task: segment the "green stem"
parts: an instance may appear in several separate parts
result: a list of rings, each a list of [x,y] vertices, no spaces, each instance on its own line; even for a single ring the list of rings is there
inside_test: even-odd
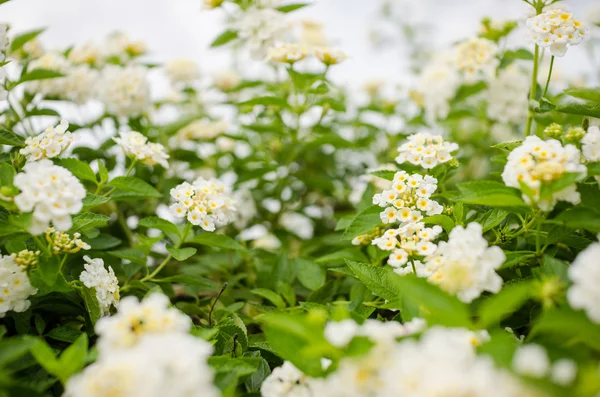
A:
[[[155,270],[140,280],[142,282],[150,280],[158,274],[159,274],[162,269],[167,265],[172,258],[170,253],[163,261],[161,264],[159,264]],[[187,222],[184,231],[178,244],[175,245],[175,248],[179,248],[186,239],[188,234],[191,229],[191,223]]]
[[[67,256],[67,254],[65,254],[62,259],[59,266],[59,273],[61,273],[65,262],[66,262]]]
[[[537,84],[538,67],[539,55],[539,47],[536,43],[535,47],[533,65],[533,70],[531,82],[531,88],[529,97],[530,101],[535,100]],[[530,109],[529,109],[526,127],[525,130],[525,136],[529,136],[531,133],[531,129],[533,120],[534,112]]]
[[[554,56],[551,56],[550,66],[549,67],[549,71],[545,87],[543,93],[542,97],[545,97],[549,87],[549,84],[550,82],[553,69],[553,66],[555,58]]]
[[[47,245],[44,245],[43,241],[37,236],[32,236],[32,237],[34,241],[43,252],[49,254],[50,256],[50,252],[49,249]]]

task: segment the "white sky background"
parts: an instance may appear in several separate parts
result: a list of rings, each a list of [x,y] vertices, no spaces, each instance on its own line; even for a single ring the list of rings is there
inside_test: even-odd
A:
[[[209,49],[210,42],[224,29],[223,16],[220,11],[202,10],[202,0],[13,0],[0,7],[0,21],[10,23],[14,33],[44,26],[48,28],[41,38],[47,48],[63,48],[90,40],[100,41],[106,34],[118,30],[128,33],[132,39],[141,39],[147,43],[152,61],[162,61],[177,57],[186,57],[196,60],[203,71],[209,74],[227,67],[231,62],[225,49]],[[356,85],[371,79],[406,83],[410,81],[400,39],[395,47],[375,50],[369,40],[369,32],[376,26],[381,26],[376,16],[383,0],[315,0],[314,5],[290,14],[290,19],[313,19],[324,24],[328,38],[351,56],[350,60],[334,69],[334,79]],[[529,6],[519,0],[392,0],[398,13],[415,21],[426,21],[435,27],[427,38],[438,48],[443,48],[454,41],[474,35],[478,29],[480,17],[487,16],[500,19],[522,17]],[[582,45],[569,50],[567,57],[557,60],[555,67],[570,74],[592,71],[592,66]],[[580,17],[585,17],[589,9],[597,0],[565,0],[566,4]],[[526,45],[526,37],[522,37],[523,43],[518,45]]]

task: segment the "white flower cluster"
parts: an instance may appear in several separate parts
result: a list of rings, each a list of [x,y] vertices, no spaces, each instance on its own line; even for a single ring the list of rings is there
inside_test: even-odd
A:
[[[409,136],[406,143],[403,143],[398,149],[399,154],[395,160],[400,164],[407,162],[420,166],[426,169],[430,169],[440,164],[446,163],[453,158],[451,153],[459,149],[457,143],[445,142],[441,135],[435,135],[425,132],[414,134]]]
[[[532,39],[535,44],[545,48],[549,48],[550,52],[553,56],[561,57],[565,55],[569,46],[577,45],[582,41],[586,33],[586,31],[581,22],[573,17],[573,14],[562,9],[551,9],[530,18],[526,21],[526,25],[532,33]]]
[[[119,288],[118,281],[112,268],[109,265],[108,270],[104,267],[104,261],[99,258],[92,258],[84,256],[85,263],[84,266],[85,270],[81,272],[79,279],[86,287],[95,289],[97,299],[103,316],[109,314],[111,306],[117,307],[119,300]]]
[[[475,347],[487,341],[489,337],[486,333],[477,333],[464,329],[457,329],[437,327],[425,331],[421,339],[405,338],[399,342],[377,343],[364,355],[343,358],[335,371],[326,378],[308,378],[290,364],[286,364],[281,370],[274,370],[270,377],[266,379],[261,392],[263,397],[273,397],[296,396],[306,397],[329,396],[333,397],[364,396],[393,396],[420,397],[452,395],[457,396],[481,396],[514,397],[525,395],[534,395],[533,391],[508,372],[495,366],[491,357],[477,355]]]
[[[442,213],[443,208],[440,204],[430,198],[437,188],[437,179],[428,175],[424,177],[419,174],[410,175],[404,171],[395,172],[391,189],[384,191],[373,196],[373,204],[387,208],[379,214],[383,223],[394,223],[398,222],[402,225],[419,221],[423,218],[423,214],[429,216]]]
[[[32,161],[39,160],[43,158],[51,158],[59,156],[64,150],[66,150],[73,140],[73,137],[71,133],[67,131],[69,125],[66,120],[61,120],[59,124],[56,127],[50,126],[42,133],[34,137],[28,137],[25,142],[26,147],[20,150],[21,154],[26,156],[28,161]]]
[[[587,170],[585,166],[581,164],[579,151],[575,146],[568,144],[563,147],[559,140],[550,139],[545,141],[536,136],[528,136],[519,147],[515,148],[509,155],[502,176],[505,185],[520,189],[523,183],[531,190],[532,200],[527,194],[523,193],[523,199],[529,204],[535,204],[544,211],[551,211],[558,201],[565,201],[576,204],[581,200],[574,183],[548,197],[540,197],[543,186],[561,178],[566,173],[580,173],[581,177],[585,177]]]
[[[27,82],[25,86],[27,91],[31,93],[41,94],[45,97],[64,98],[79,104],[85,103],[94,96],[96,88],[97,72],[86,64],[74,65],[61,54],[56,52],[49,52],[44,54],[30,63],[29,70],[42,69],[46,69],[61,73],[64,77],[36,80]]]
[[[415,334],[423,331],[426,327],[426,321],[420,318],[414,318],[409,322],[402,324],[396,321],[383,322],[375,319],[367,319],[364,323],[359,325],[353,319],[348,319],[336,322],[327,322],[324,333],[328,342],[337,347],[344,347],[348,345],[354,337],[365,337],[378,344],[393,344],[399,338]]]
[[[598,265],[598,260],[600,253],[600,243],[596,242],[590,245],[578,255],[569,268],[569,277],[573,283],[568,290],[567,296],[569,304],[574,308],[579,309],[583,309],[591,320],[600,324],[600,290],[597,286],[600,281],[600,268]]]
[[[177,397],[216,397],[221,395],[213,384],[213,371],[207,364],[207,359],[212,353],[212,346],[203,340],[188,334],[191,324],[189,318],[175,309],[168,308],[168,298],[161,294],[152,294],[140,303],[133,297],[124,298],[119,306],[119,312],[114,316],[101,318],[97,324],[99,356],[97,361],[69,379],[64,396],[69,397],[104,397],[110,395],[156,397],[168,396]]]
[[[171,197],[177,201],[170,207],[174,215],[180,218],[186,217],[189,222],[194,225],[200,225],[205,231],[213,231],[218,227],[231,223],[235,218],[236,204],[225,184],[215,179],[205,179],[201,177],[191,183],[185,182],[170,190]]]
[[[133,40],[126,34],[122,32],[113,32],[107,36],[106,40],[102,45],[101,52],[104,57],[113,60],[117,60],[123,63],[128,61],[133,57],[135,57],[145,53],[147,49],[145,42],[138,40]]]
[[[495,73],[496,68],[499,63],[497,58],[498,48],[495,43],[487,39],[475,37],[464,41],[455,46],[453,52],[453,60],[456,67],[468,83],[482,79],[486,80],[492,77]]]
[[[159,164],[165,168],[169,167],[168,161],[169,156],[166,152],[165,148],[162,144],[149,142],[147,138],[139,132],[133,131],[126,132],[121,132],[119,138],[113,138],[113,140],[121,146],[126,155],[144,163],[144,164],[151,165]]]
[[[281,214],[278,221],[280,226],[284,229],[293,234],[294,234],[304,240],[308,240],[312,238],[314,234],[314,224],[310,218],[304,215],[300,214],[296,212],[286,212]]]
[[[8,28],[8,24],[0,24],[0,62],[3,62],[6,58],[6,53],[8,49],[9,45]],[[4,81],[6,74],[4,68],[0,66],[0,100],[6,99],[6,91],[4,88]]]
[[[494,246],[488,247],[488,243],[482,235],[482,226],[474,222],[467,225],[467,227],[457,226],[450,232],[448,242],[439,242],[436,252],[432,257],[428,258],[426,266],[430,268],[429,281],[439,285],[443,290],[456,295],[464,302],[470,302],[481,295],[483,291],[496,293],[502,288],[503,279],[494,271],[503,264],[506,258],[504,253],[500,247]]]
[[[143,336],[174,333],[187,333],[191,327],[191,319],[177,309],[169,307],[169,298],[159,293],[153,293],[140,302],[136,297],[128,296],[122,299],[119,303],[118,312],[113,316],[101,318],[96,324],[95,330],[100,339],[98,345],[100,351],[109,353],[115,351],[135,346]]]
[[[513,64],[501,70],[496,78],[489,83],[488,94],[488,104],[487,113],[490,118],[499,122],[507,124],[519,124],[526,119],[528,111],[528,102],[527,93],[529,84],[529,76],[525,69],[517,64]]]
[[[407,274],[416,269],[418,276],[423,277],[420,271],[421,267],[420,260],[434,254],[437,249],[437,245],[432,242],[441,234],[442,230],[441,226],[436,225],[430,228],[426,227],[424,223],[420,222],[409,223],[397,229],[387,229],[382,236],[372,240],[372,244],[383,250],[392,251],[388,259],[388,264],[396,269],[394,270],[400,274]],[[409,259],[416,265],[415,269],[404,268],[402,267],[408,263]]]
[[[27,274],[26,269],[24,269],[17,264],[12,256],[0,256],[0,318],[4,317],[8,311],[23,312],[29,308],[31,304],[28,297],[37,293],[37,289],[32,287]]]
[[[229,126],[228,122],[223,120],[217,121],[196,120],[182,128],[169,140],[169,145],[173,148],[179,148],[189,150],[195,149],[198,140],[211,140],[226,132]]]
[[[23,172],[18,173],[14,179],[14,185],[22,191],[14,198],[15,203],[22,212],[33,212],[32,222],[28,231],[35,236],[44,232],[52,222],[56,229],[65,231],[72,227],[71,215],[76,214],[82,209],[83,205],[82,201],[86,194],[85,188],[75,176],[65,168],[55,165],[49,159],[43,159],[39,161],[27,163],[23,168]]]
[[[513,356],[512,365],[513,369],[518,373],[525,376],[533,378],[542,378],[549,375],[550,380],[555,383],[565,387],[572,383],[577,374],[577,366],[572,360],[566,359],[560,359],[551,364],[546,351],[542,346],[535,344],[526,344],[518,347]]]
[[[137,65],[131,65],[124,67],[109,65],[103,69],[101,81],[99,84],[98,95],[99,99],[106,107],[106,111],[117,116],[126,117],[136,116],[146,111],[151,103],[150,90],[150,86],[146,77],[147,71],[145,67]]]
[[[454,97],[461,82],[460,76],[455,67],[452,65],[449,54],[444,53],[439,55],[424,67],[417,81],[417,102],[424,108],[426,119],[430,122],[445,118],[448,114],[450,110],[449,101]]]
[[[256,56],[263,57],[269,47],[273,45],[276,40],[284,36],[288,28],[287,24],[284,19],[285,14],[272,8],[262,8],[254,6],[244,11],[237,21],[235,21],[233,28],[237,30],[239,38],[246,41],[249,47],[250,52]]]
[[[596,162],[600,161],[600,128],[597,126],[590,126],[584,136],[581,140],[582,148],[582,152],[586,159],[591,162]]]
[[[200,71],[197,64],[192,60],[185,58],[170,60],[166,65],[166,72],[169,79],[173,85],[180,84],[184,85],[188,85],[192,83],[200,78]]]
[[[269,47],[267,54],[267,60],[272,62],[283,63],[293,63],[304,59],[311,54],[311,50],[308,46],[294,43],[280,43],[275,46]]]

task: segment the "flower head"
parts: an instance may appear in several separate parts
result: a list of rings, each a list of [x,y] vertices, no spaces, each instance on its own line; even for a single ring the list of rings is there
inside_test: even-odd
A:
[[[65,168],[55,165],[48,159],[28,163],[23,167],[23,171],[15,176],[14,185],[22,191],[15,198],[15,203],[22,212],[32,212],[33,217],[29,232],[35,235],[43,233],[52,223],[57,230],[66,231],[72,226],[71,215],[76,214],[84,207],[82,201],[86,194],[86,190],[77,178]]]
[[[346,60],[348,57],[345,53],[339,50],[332,49],[328,47],[317,47],[314,51],[316,58],[320,61],[327,66],[338,64]]]
[[[51,158],[59,156],[70,145],[73,140],[72,134],[67,131],[69,125],[66,120],[62,120],[56,127],[50,126],[42,133],[34,137],[28,137],[25,142],[26,147],[20,150],[20,153],[26,156],[28,161],[32,161],[39,160],[43,158]]]
[[[451,153],[458,150],[458,144],[444,141],[441,135],[435,135],[425,132],[414,134],[409,136],[406,143],[402,144],[398,149],[399,154],[395,160],[400,164],[408,162],[415,165],[419,165],[426,169],[434,168],[436,165],[445,163],[449,161],[453,158]]]
[[[135,159],[141,161],[145,164],[150,165],[159,164],[165,168],[169,166],[167,160],[169,156],[166,152],[165,147],[158,143],[148,142],[148,139],[140,133],[135,131],[129,131],[127,132],[121,133],[119,138],[113,138],[113,140],[121,146],[126,155]]]
[[[568,301],[571,306],[576,309],[583,309],[591,320],[600,324],[600,291],[597,287],[600,280],[600,268],[598,265],[598,258],[600,254],[600,243],[596,242],[590,245],[578,255],[569,268],[569,277],[573,283],[570,287],[567,294]]]
[[[506,185],[520,189],[522,184],[526,185],[531,193],[523,195],[523,199],[530,204],[535,204],[544,211],[550,211],[558,201],[566,201],[575,204],[579,202],[580,196],[574,183],[557,192],[552,193],[551,196],[543,197],[541,196],[543,186],[561,178],[566,173],[579,173],[583,178],[586,174],[587,170],[580,160],[580,152],[575,146],[568,144],[564,146],[557,140],[551,139],[545,141],[535,136],[529,136],[523,141],[522,145],[516,148],[510,153],[502,175],[503,180]]]
[[[287,43],[282,43],[276,46],[268,48],[267,60],[278,63],[294,63],[303,60],[309,53],[308,47],[297,44]]]
[[[454,47],[454,63],[459,71],[464,77],[466,81],[475,81],[481,79],[488,79],[494,75],[496,68],[499,63],[497,57],[498,49],[495,43],[487,39],[475,37],[464,41]]]
[[[573,14],[563,9],[555,8],[546,11],[530,18],[526,21],[526,25],[529,29],[532,35],[532,40],[535,44],[545,48],[549,48],[551,55],[561,57],[566,54],[568,47],[579,44],[586,35],[586,29],[580,21],[574,18]]]
[[[79,279],[86,287],[95,289],[96,293],[96,297],[99,303],[102,315],[109,314],[111,306],[117,306],[119,299],[119,288],[118,281],[113,270],[109,265],[108,270],[104,267],[104,261],[98,258],[94,259],[84,255],[85,264],[84,265],[85,270],[80,274]]]
[[[123,67],[113,65],[109,65],[103,69],[102,80],[98,88],[98,98],[106,107],[107,112],[118,116],[125,117],[136,116],[146,111],[151,102],[150,93],[150,86],[146,76],[147,70],[145,67],[134,65]]]
[[[200,73],[197,63],[189,59],[183,58],[179,59],[175,59],[171,61],[166,64],[166,72],[168,77],[172,84],[189,84],[199,79],[200,77]]]
[[[31,303],[28,299],[28,297],[37,293],[37,289],[32,287],[25,269],[17,264],[12,256],[0,256],[0,318],[5,316],[8,311],[23,312],[28,309]]]
[[[284,19],[285,14],[272,8],[267,7],[265,8],[254,6],[244,11],[234,24],[234,28],[238,31],[238,37],[247,42],[250,52],[256,56],[264,56],[268,48],[272,46],[276,40],[284,36],[287,29],[287,24]]]
[[[208,180],[201,177],[191,183],[185,182],[170,190],[171,197],[176,201],[171,205],[171,209],[175,216],[182,218],[186,217],[191,224],[200,226],[207,231],[213,231],[218,227],[233,222],[235,218],[236,204],[228,191],[225,184],[217,180],[213,179]]]

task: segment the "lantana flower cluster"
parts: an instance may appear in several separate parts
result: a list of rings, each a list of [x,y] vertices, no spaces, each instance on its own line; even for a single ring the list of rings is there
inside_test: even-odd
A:
[[[122,300],[117,315],[101,318],[96,325],[96,332],[99,336],[98,345],[99,356],[95,363],[89,366],[82,372],[70,378],[66,386],[65,395],[72,397],[103,397],[109,395],[141,395],[155,397],[167,395],[175,397],[200,396],[216,397],[220,394],[213,384],[213,370],[207,365],[207,359],[212,353],[211,344],[188,334],[192,324],[188,317],[176,309],[168,307],[169,301],[167,297],[156,292],[140,302],[134,297],[127,297]]]
[[[22,212],[32,212],[33,217],[28,231],[35,236],[42,233],[52,224],[57,230],[65,231],[72,227],[71,215],[77,214],[83,207],[82,201],[86,194],[86,190],[78,179],[69,171],[62,167],[55,165],[48,159],[43,159],[39,161],[27,163],[23,168],[23,172],[18,173],[14,179],[14,185],[22,191],[14,198],[14,202]]]
[[[553,56],[561,57],[565,55],[569,46],[577,45],[582,41],[586,34],[586,30],[582,23],[573,16],[573,14],[563,9],[555,8],[546,11],[527,20],[526,25],[532,33],[532,39],[535,44],[545,48],[549,48],[550,52]]]
[[[598,260],[600,253],[600,243],[596,242],[590,245],[578,255],[569,268],[569,277],[573,283],[569,288],[567,296],[570,305],[574,308],[584,310],[589,318],[600,325],[600,305],[597,304],[600,300],[600,291],[597,287],[600,280],[600,268],[598,265]]]
[[[119,288],[118,281],[113,270],[110,266],[106,270],[103,259],[97,258],[91,258],[87,256],[82,257],[86,263],[84,265],[85,270],[79,276],[80,281],[87,287],[95,290],[97,299],[101,310],[101,315],[105,315],[109,314],[111,306],[117,307],[119,300]]]
[[[483,38],[475,37],[464,41],[456,45],[453,50],[453,60],[456,67],[467,82],[470,82],[482,79],[486,80],[493,76],[499,63],[497,56],[498,50],[497,45],[493,42]]]
[[[42,133],[34,137],[28,137],[25,141],[26,147],[20,150],[21,154],[26,156],[28,161],[33,161],[45,158],[51,158],[59,156],[73,141],[73,137],[71,133],[67,131],[69,125],[66,120],[62,120],[56,127],[50,126]]]
[[[225,184],[215,179],[205,179],[201,177],[191,183],[185,182],[170,190],[170,195],[176,201],[170,207],[174,215],[180,218],[186,217],[189,222],[193,225],[198,225],[207,231],[213,231],[218,227],[223,226],[235,220],[236,204]]]
[[[173,148],[179,148],[189,150],[195,149],[199,141],[211,140],[226,132],[229,126],[229,122],[222,120],[216,121],[196,120],[177,131],[177,132],[169,141],[169,146]]]
[[[557,192],[552,193],[550,197],[542,197],[543,187],[561,178],[567,173],[579,173],[581,178],[585,177],[587,170],[580,160],[581,155],[579,150],[574,145],[568,144],[564,146],[557,140],[551,139],[545,141],[536,136],[528,136],[519,147],[515,148],[509,155],[502,176],[505,185],[523,190],[521,184],[525,185],[530,192],[523,192],[523,199],[529,204],[534,204],[544,211],[551,211],[559,200],[576,204],[581,200],[574,183]]]
[[[243,12],[235,22],[232,27],[237,30],[239,38],[246,41],[249,49],[252,54],[259,57],[264,56],[269,47],[273,45],[276,40],[286,36],[285,34],[288,29],[288,24],[285,20],[285,14],[273,8],[253,6]]]
[[[159,164],[165,168],[169,168],[168,159],[169,157],[164,146],[158,143],[148,142],[148,139],[140,133],[136,131],[122,132],[118,138],[113,138],[114,141],[121,146],[126,155],[144,163],[144,164],[151,165]]]
[[[441,135],[436,135],[425,132],[415,134],[411,135],[407,138],[407,142],[403,143],[398,149],[399,154],[395,159],[397,163],[402,164],[406,162],[423,167],[425,169],[429,169],[433,168],[439,164],[445,163],[453,159],[451,152],[458,150],[459,146],[455,143],[445,141]]]
[[[98,99],[105,105],[108,112],[115,115],[123,117],[130,117],[139,115],[145,112],[151,104],[150,91],[150,86],[146,77],[147,71],[145,67],[138,65],[130,65],[123,67],[112,65],[108,65],[102,71],[101,83],[98,88]]]
[[[0,318],[4,317],[8,311],[23,312],[27,310],[32,303],[27,298],[37,293],[37,289],[32,286],[29,280],[26,267],[19,266],[15,261],[14,257],[10,256],[0,256]]]
[[[478,396],[488,395],[493,388],[493,395],[505,397],[516,397],[522,395],[530,395],[533,391],[509,372],[496,366],[490,357],[477,355],[476,347],[487,342],[490,336],[485,332],[475,332],[464,329],[436,327],[425,330],[419,340],[409,337],[412,331],[400,336],[397,332],[383,332],[388,328],[392,331],[403,326],[390,322],[381,324],[380,331],[375,334],[387,337],[379,338],[364,334],[375,344],[366,354],[343,358],[339,363],[336,370],[325,378],[310,378],[286,361],[282,367],[276,368],[263,384],[261,391],[263,397],[305,396],[310,397],[325,395],[330,396],[423,396],[446,395],[450,389],[455,395],[467,395]],[[347,330],[360,329],[364,326],[348,324],[350,320],[335,325],[340,335],[353,335]],[[405,337],[397,342],[396,337]],[[419,332],[421,327],[417,327],[414,331]]]
[[[518,64],[512,64],[507,67],[499,71],[498,76],[489,83],[487,113],[490,118],[499,122],[507,124],[518,124],[527,118],[528,110],[528,99],[527,94],[530,82],[530,78],[525,68]]]

